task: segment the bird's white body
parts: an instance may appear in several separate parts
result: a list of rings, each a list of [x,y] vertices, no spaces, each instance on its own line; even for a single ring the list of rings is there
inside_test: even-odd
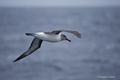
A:
[[[38,38],[45,41],[52,42],[57,42],[61,41],[61,33],[59,34],[47,34],[43,32],[38,32],[40,33],[35,33],[34,37]]]
[[[54,42],[58,42],[64,40],[66,40],[70,42],[72,41],[68,39],[65,35],[60,33],[61,32],[68,32],[73,34],[79,38],[81,38],[81,34],[76,31],[66,30],[54,30],[56,31],[49,32],[45,32],[31,33],[26,33],[26,35],[35,37],[32,42],[28,50],[26,51],[20,56],[15,60],[12,62],[15,62],[29,55],[35,51],[40,48],[43,41]]]

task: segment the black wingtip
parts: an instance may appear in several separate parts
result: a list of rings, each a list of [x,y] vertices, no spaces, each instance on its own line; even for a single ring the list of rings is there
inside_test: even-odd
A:
[[[76,36],[79,38],[82,38],[82,35],[80,34]]]
[[[28,55],[23,54],[22,55],[17,58],[17,59],[12,62],[14,62],[18,61],[27,56]]]
[[[79,38],[82,38],[80,35]]]
[[[18,61],[16,60],[12,61],[14,62]]]
[[[18,57],[17,59],[12,62],[15,62],[19,60],[23,58]]]

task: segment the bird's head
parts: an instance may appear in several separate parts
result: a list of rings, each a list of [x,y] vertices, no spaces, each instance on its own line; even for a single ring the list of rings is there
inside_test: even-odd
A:
[[[67,38],[64,34],[61,34],[61,40],[66,40],[70,42],[71,42],[71,40]]]

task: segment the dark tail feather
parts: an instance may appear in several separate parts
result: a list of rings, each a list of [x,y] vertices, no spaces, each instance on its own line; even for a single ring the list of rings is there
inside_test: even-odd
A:
[[[34,35],[34,33],[26,33],[26,35],[30,36]]]

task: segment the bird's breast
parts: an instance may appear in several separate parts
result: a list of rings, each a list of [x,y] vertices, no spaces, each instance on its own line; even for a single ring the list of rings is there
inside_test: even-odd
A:
[[[37,33],[35,37],[36,37],[42,40],[50,42],[56,42],[61,41],[61,39],[60,35],[52,34],[48,34],[41,32],[42,33]]]

